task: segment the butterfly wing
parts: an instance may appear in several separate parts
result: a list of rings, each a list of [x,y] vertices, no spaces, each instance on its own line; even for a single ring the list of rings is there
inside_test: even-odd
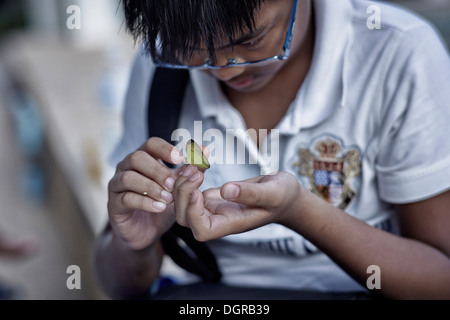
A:
[[[195,141],[191,139],[186,145],[186,162],[190,164],[195,165],[205,170],[210,168],[210,165],[206,157],[199,146]]]

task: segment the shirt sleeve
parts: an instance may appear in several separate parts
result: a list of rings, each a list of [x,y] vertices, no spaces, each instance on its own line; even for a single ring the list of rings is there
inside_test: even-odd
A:
[[[142,48],[137,54],[133,64],[131,73],[124,102],[123,115],[123,133],[121,138],[109,158],[109,162],[114,167],[129,154],[139,148],[148,138],[147,129],[147,110],[149,89],[150,83],[153,73],[154,66],[150,58],[145,55]]]
[[[391,203],[409,203],[426,199],[450,189],[450,60],[448,52],[440,37],[431,26],[425,25],[405,33],[385,83],[384,109],[381,116],[383,120],[380,132],[379,148],[376,165],[379,193],[382,200]]]

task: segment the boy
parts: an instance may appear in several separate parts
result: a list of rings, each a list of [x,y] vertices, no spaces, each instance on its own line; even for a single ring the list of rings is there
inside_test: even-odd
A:
[[[237,1],[183,0],[128,1],[124,2],[128,28],[136,38],[142,37],[151,59],[142,55],[136,59],[126,102],[124,136],[113,157],[117,170],[109,185],[109,227],[100,240],[97,250],[97,268],[104,290],[113,297],[134,297],[147,293],[158,278],[164,253],[160,240],[175,222],[190,229],[197,239],[206,243],[217,259],[222,275],[221,281],[229,285],[329,292],[367,291],[369,269],[379,272],[381,283],[375,283],[378,292],[389,298],[450,298],[450,143],[445,134],[450,113],[450,61],[444,46],[433,30],[419,18],[389,5],[361,0],[241,0]],[[181,165],[184,158],[179,149],[159,138],[148,139],[146,119],[147,97],[155,65],[160,67],[190,69],[190,82],[185,93],[179,126],[192,134],[201,120],[202,130],[218,130],[225,136],[234,130],[238,145],[245,145],[249,160],[278,148],[279,156],[268,170],[262,163],[240,163],[228,148],[223,152],[233,155],[205,172],[192,165]],[[381,29],[368,27],[369,6],[375,6],[381,11]],[[176,166],[173,170],[166,167],[161,160]],[[274,147],[267,148],[266,141],[275,141]]]

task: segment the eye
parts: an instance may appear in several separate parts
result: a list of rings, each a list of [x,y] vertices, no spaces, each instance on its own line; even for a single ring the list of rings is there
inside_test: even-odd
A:
[[[265,36],[263,36],[258,38],[257,38],[250,41],[245,42],[241,43],[241,46],[249,48],[255,47],[259,44],[265,39]]]

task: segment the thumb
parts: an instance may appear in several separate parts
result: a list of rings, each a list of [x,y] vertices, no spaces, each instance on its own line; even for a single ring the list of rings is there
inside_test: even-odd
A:
[[[226,200],[242,204],[249,206],[266,207],[270,207],[274,205],[277,201],[276,193],[270,190],[265,183],[239,182],[232,182],[224,185],[220,190],[222,198],[226,199]]]

